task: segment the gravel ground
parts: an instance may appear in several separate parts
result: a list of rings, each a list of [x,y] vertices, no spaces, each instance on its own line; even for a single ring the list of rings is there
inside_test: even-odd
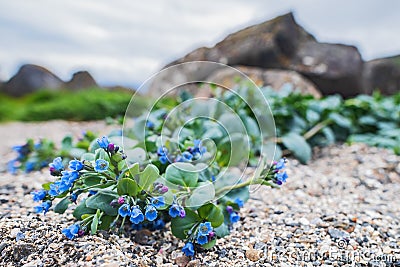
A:
[[[315,150],[314,160],[308,165],[301,165],[294,159],[290,159],[288,168],[289,180],[280,191],[267,188],[254,188],[251,198],[242,210],[240,222],[235,224],[230,236],[219,240],[212,250],[199,252],[193,260],[182,255],[181,250],[184,244],[172,236],[169,231],[132,231],[123,236],[102,232],[95,236],[85,236],[70,242],[60,234],[61,229],[73,223],[71,212],[61,215],[50,212],[45,216],[32,213],[33,203],[28,193],[52,178],[47,171],[16,175],[0,173],[0,266],[277,266],[400,266],[400,158],[385,150],[358,144],[350,146],[341,145]],[[39,136],[61,140],[66,130],[78,135],[84,128],[103,133],[108,132],[104,123],[73,123],[57,121],[37,125],[20,123],[0,125],[0,133],[7,145],[0,150],[3,159],[10,156],[9,149],[12,145],[24,142],[26,137]]]

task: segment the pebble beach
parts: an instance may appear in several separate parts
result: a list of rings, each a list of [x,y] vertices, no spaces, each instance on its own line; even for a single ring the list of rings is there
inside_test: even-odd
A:
[[[240,221],[234,225],[230,235],[217,241],[217,245],[210,250],[200,250],[194,258],[187,258],[181,251],[184,243],[172,235],[168,228],[151,232],[147,230],[128,231],[123,235],[101,231],[95,236],[87,235],[72,241],[65,238],[61,233],[62,229],[74,223],[71,209],[61,215],[49,211],[46,215],[33,213],[34,204],[29,192],[41,187],[42,183],[53,180],[46,168],[40,172],[12,174],[4,173],[4,167],[0,167],[0,259],[0,266],[222,266],[400,266],[400,157],[387,150],[359,144],[339,144],[333,146],[314,149],[314,157],[308,165],[302,165],[295,159],[289,158],[287,169],[289,180],[279,191],[264,187],[252,188],[251,198],[241,210]],[[11,150],[12,145],[22,144],[28,137],[49,138],[58,144],[67,132],[78,137],[83,130],[91,130],[99,134],[106,134],[117,127],[100,122],[83,123],[59,121],[42,123],[12,123],[0,125],[0,138],[5,142],[0,150],[2,164],[14,156]]]

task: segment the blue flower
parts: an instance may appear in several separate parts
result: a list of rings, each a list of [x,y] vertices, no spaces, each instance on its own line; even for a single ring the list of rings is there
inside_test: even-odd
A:
[[[152,121],[148,120],[146,122],[146,127],[150,129],[153,128],[154,128],[155,125]]]
[[[201,245],[203,245],[207,243],[208,243],[208,236],[204,235],[200,235],[200,233],[197,238],[197,243]]]
[[[233,201],[239,206],[237,207],[242,208],[244,206],[244,202],[239,198],[237,198]]]
[[[175,203],[173,203],[170,208],[169,211],[169,215],[173,218],[178,217],[176,216],[180,216],[181,211],[182,207]]]
[[[235,223],[239,221],[240,220],[240,216],[235,212],[233,212],[229,214],[231,223]]]
[[[159,160],[161,164],[166,164],[168,160],[166,156],[161,156],[160,155]]]
[[[139,206],[135,206],[131,208],[130,221],[135,224],[138,224],[144,221],[144,216],[142,212],[138,207]]]
[[[162,146],[160,146],[159,148],[158,146],[157,153],[159,156],[166,156],[168,153],[168,149],[166,147]]]
[[[72,185],[79,177],[79,172],[75,171],[63,171],[61,172],[63,176],[62,175],[61,179],[64,183]]]
[[[89,192],[88,196],[91,196],[97,194],[97,191],[95,190],[89,190]]]
[[[165,227],[165,223],[162,219],[158,219],[154,221],[153,224],[153,228],[156,230],[160,230],[164,228]]]
[[[182,153],[182,157],[183,161],[191,161],[193,157],[194,156],[190,153],[186,151]]]
[[[49,195],[52,196],[57,196],[63,193],[68,190],[71,186],[71,184],[64,180],[58,180],[51,184],[50,185],[50,189],[48,192]]]
[[[46,191],[44,190],[38,190],[40,191],[36,191],[29,193],[32,195],[34,203],[35,202],[36,202],[40,201],[44,199],[46,195]]]
[[[74,192],[75,193],[71,193],[70,198],[71,201],[75,203],[76,203],[77,197],[78,199],[78,194]]]
[[[286,160],[284,159],[280,159],[276,164],[275,168],[277,169],[275,170],[280,170],[284,168],[285,166],[285,164]]]
[[[210,222],[200,223],[198,230],[199,228],[199,235],[201,235],[205,236],[209,234],[213,229]]]
[[[29,161],[28,160],[25,164],[25,172],[27,173],[33,171],[35,167],[35,162]]]
[[[207,152],[207,148],[203,146],[201,146],[201,140],[197,139],[193,141],[194,145],[194,147],[192,153],[200,153],[200,155],[202,155]]]
[[[148,221],[154,221],[157,217],[157,212],[156,208],[152,205],[147,205],[146,207],[145,216]]]
[[[71,240],[78,236],[79,231],[80,227],[78,224],[74,224],[62,230],[62,232],[67,238]]]
[[[7,163],[7,168],[8,172],[12,174],[16,174],[17,172],[17,168],[16,166],[17,160],[12,160]]]
[[[98,137],[97,142],[100,147],[100,148],[107,149],[110,142],[109,141],[107,137],[105,136],[104,135],[101,139],[99,138]]]
[[[157,208],[160,208],[164,206],[165,205],[165,201],[163,196],[158,196],[160,197],[155,197],[151,199],[151,204]]]
[[[194,256],[194,248],[193,243],[189,242],[188,243],[187,242],[183,248],[182,247],[182,252],[184,252],[186,256]]]
[[[50,201],[46,201],[44,202],[39,205],[34,207],[34,209],[35,213],[39,213],[44,212],[44,214],[46,214],[51,206],[51,202]]]
[[[130,206],[129,204],[123,204],[118,210],[118,214],[123,217],[129,216],[131,215]]]
[[[98,159],[95,161],[95,165],[94,170],[97,172],[102,173],[100,172],[104,172],[108,169],[109,165],[109,162],[103,159]]]
[[[69,163],[69,168],[76,171],[79,171],[83,169],[83,163],[81,161],[74,159],[76,160],[71,160]]]
[[[131,227],[132,229],[138,231],[143,229],[143,224],[132,224]]]
[[[286,172],[279,172],[281,173],[277,173],[276,176],[277,181],[281,183],[279,184],[281,184],[287,180],[288,176]]]
[[[52,173],[56,172],[60,172],[65,169],[64,168],[64,167],[62,163],[62,158],[60,157],[58,157],[54,159],[52,163],[49,164],[51,174]]]
[[[200,139],[196,139],[194,140],[193,141],[194,145],[194,149],[195,149],[199,148],[201,144],[201,140]]]

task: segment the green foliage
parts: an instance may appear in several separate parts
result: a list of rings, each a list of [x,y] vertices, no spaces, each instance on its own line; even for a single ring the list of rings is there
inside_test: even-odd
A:
[[[104,119],[108,117],[122,117],[124,114],[133,94],[127,91],[116,91],[94,88],[77,91],[64,91],[42,90],[32,94],[19,98],[12,98],[4,95],[0,95],[0,121],[10,121],[14,120],[27,121],[43,121],[56,119],[60,119],[80,121],[95,120]],[[139,116],[144,110],[147,104],[151,100],[140,96],[134,96],[141,99],[135,108],[136,115]]]
[[[400,150],[400,137],[398,129],[400,128],[400,93],[392,96],[383,96],[376,92],[373,96],[361,95],[354,98],[344,100],[339,96],[335,95],[325,97],[321,99],[315,99],[310,96],[305,96],[295,92],[285,91],[278,93],[274,92],[268,88],[262,88],[263,92],[270,104],[275,120],[277,132],[278,140],[282,149],[287,149],[303,163],[308,162],[311,156],[310,146],[323,146],[331,144],[335,142],[362,142],[369,145],[383,147],[391,149],[398,154]]]

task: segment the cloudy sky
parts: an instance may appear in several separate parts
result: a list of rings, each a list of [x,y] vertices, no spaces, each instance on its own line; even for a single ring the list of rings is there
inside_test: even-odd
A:
[[[0,0],[0,80],[7,80],[15,73],[21,64],[32,63],[44,66],[65,80],[69,80],[73,72],[80,70],[89,70],[100,84],[133,86],[138,85],[168,62],[173,60],[200,46],[211,46],[228,34],[244,27],[270,19],[287,12],[293,11],[298,22],[321,41],[356,45],[366,60],[378,57],[400,54],[400,35],[398,31],[400,26],[400,0],[337,0],[333,1],[323,0],[205,0],[199,1],[177,0],[113,0]]]

